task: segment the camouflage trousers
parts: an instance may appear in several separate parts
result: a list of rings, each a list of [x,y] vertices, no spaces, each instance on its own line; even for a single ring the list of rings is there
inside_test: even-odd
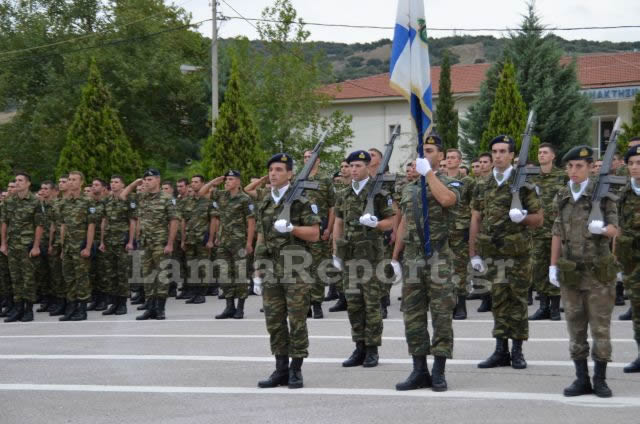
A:
[[[40,257],[33,258],[29,257],[29,247],[26,245],[18,244],[13,246],[9,245],[8,254],[8,263],[12,284],[13,297],[15,301],[26,301],[35,302],[37,297],[36,267],[41,261]]]
[[[312,256],[312,265],[310,271],[310,275],[315,278],[315,282],[311,286],[311,302],[321,304],[324,300],[326,283],[319,276],[317,271],[323,261],[327,260],[330,258],[328,242],[321,240],[314,243],[310,243],[310,248],[309,250]]]
[[[9,269],[8,257],[0,253],[0,296],[12,296],[13,291],[12,286]]]
[[[252,262],[251,257],[245,254],[245,241],[222,245],[215,250],[216,254],[216,264],[219,263],[218,272],[218,280],[223,291],[225,298],[230,299],[246,299],[248,296],[248,265]]]
[[[467,270],[469,265],[468,246],[468,229],[464,230],[453,230],[449,236],[449,243],[452,253],[452,266],[455,285],[455,291],[457,296],[467,296],[469,293],[467,282]]]
[[[384,246],[384,258],[390,261],[393,256],[393,252],[395,244],[390,242]],[[393,281],[393,269],[390,264],[386,265],[384,270],[385,276],[389,281]],[[390,292],[393,285],[392,283],[385,283],[382,290],[381,295],[383,297],[390,295]]]
[[[41,254],[38,261],[36,263],[36,273],[37,291],[39,295],[46,296],[52,296],[52,289],[50,275],[50,270],[48,260],[48,240],[40,247]]]
[[[90,258],[83,258],[80,253],[82,249],[79,245],[69,244],[65,244],[63,248],[62,266],[63,276],[67,290],[66,295],[67,300],[72,301],[87,301],[91,296],[90,271]]]
[[[527,302],[529,283],[529,256],[525,255],[517,257],[504,257],[492,258],[485,276],[474,277],[474,281],[484,279],[484,284],[491,286],[492,306],[492,311],[494,322],[494,326],[492,334],[494,338],[508,338],[516,340],[528,340],[528,306]]]
[[[531,280],[530,287],[532,287],[540,294],[548,296],[560,296],[560,289],[549,282],[548,275],[548,271],[550,263],[551,239],[541,239],[533,238],[533,247],[531,251]]]
[[[307,325],[307,313],[310,302],[310,286],[300,280],[294,283],[272,282],[265,283],[263,293],[263,304],[267,330],[270,336],[270,347],[273,355],[287,355],[293,358],[308,358],[308,349],[309,343]]]
[[[449,263],[437,266],[418,267],[415,260],[406,260],[403,267],[404,279],[402,289],[402,309],[405,328],[405,335],[410,355],[426,355],[430,354],[452,358],[454,340],[452,324],[452,313],[456,303],[454,284],[451,279]],[[430,307],[433,324],[433,337],[430,341],[428,315]]]
[[[67,290],[63,277],[61,253],[61,248],[58,246],[52,246],[52,252],[47,257],[49,269],[50,283],[51,290],[50,291],[52,296],[62,299],[66,298]]]
[[[561,286],[561,292],[570,341],[569,349],[571,358],[575,360],[587,359],[589,355],[588,331],[590,327],[593,344],[591,355],[594,360],[603,361],[611,361],[611,355],[612,349],[610,335],[611,316],[614,308],[615,290],[615,284],[603,284],[597,281],[591,271],[584,271],[582,287],[577,289]]]
[[[201,260],[204,265],[208,263],[210,255],[209,249],[201,243],[191,244],[185,243],[184,255],[186,266],[182,272],[186,285],[193,288],[198,287],[203,287],[212,281],[213,276],[209,275],[208,277],[206,274],[207,270],[212,268],[208,265],[204,267],[198,264]]]
[[[93,291],[103,293],[107,293],[110,288],[110,280],[106,274],[106,265],[105,254],[99,250],[96,245],[94,257],[91,259],[90,276],[91,286]]]
[[[640,264],[636,264],[632,272],[624,276],[625,285],[628,289],[629,299],[631,305],[632,311],[634,338],[638,344],[640,341]]]
[[[147,243],[143,245],[141,254],[142,270],[145,294],[148,297],[155,297],[164,298],[168,297],[169,285],[175,274],[180,272],[175,266],[170,269],[165,269],[164,265],[164,261],[171,259],[171,256],[164,253],[165,243],[160,244],[152,243]]]
[[[105,292],[113,296],[127,297],[129,293],[129,284],[128,280],[129,268],[129,256],[121,240],[117,240],[113,242],[105,241],[105,246],[106,250],[102,254],[103,268],[102,266],[103,277],[105,281]]]

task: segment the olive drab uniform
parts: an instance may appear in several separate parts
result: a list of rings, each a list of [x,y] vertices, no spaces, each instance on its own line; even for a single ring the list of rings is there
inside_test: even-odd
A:
[[[277,205],[271,195],[265,195],[258,207],[257,230],[263,241],[256,246],[254,257],[256,261],[255,269],[263,269],[260,261],[270,261],[273,265],[264,278],[263,303],[267,329],[270,336],[271,353],[277,357],[304,358],[308,356],[308,335],[306,319],[309,307],[311,286],[309,281],[304,281],[301,276],[284,268],[285,257],[289,256],[294,264],[300,263],[300,255],[309,255],[309,243],[297,238],[290,233],[280,233],[274,228],[274,224],[282,210],[283,201],[291,187],[288,188]],[[320,218],[311,207],[311,201],[302,197],[291,205],[290,222],[295,226],[311,226],[320,224]]]
[[[469,263],[468,249],[469,231],[471,212],[470,204],[475,184],[475,180],[471,177],[459,174],[451,178],[457,181],[460,200],[456,206],[452,211],[453,228],[449,237],[449,245],[453,254],[453,273],[457,277],[456,292],[457,296],[465,296],[469,295],[468,286],[467,271]]]
[[[3,254],[0,254],[0,296],[2,299],[2,305],[4,308],[0,314],[0,317],[6,317],[13,304],[13,292],[8,262],[8,257]],[[6,200],[0,202],[0,217],[4,216],[5,210]]]
[[[204,270],[197,264],[201,261],[205,261],[209,259],[209,251],[206,246],[209,236],[209,216],[208,212],[210,201],[208,198],[196,195],[188,197],[181,201],[181,214],[185,224],[185,234],[183,235],[185,242],[186,277],[187,286],[190,286],[194,295],[199,296],[201,301],[204,301],[204,295],[206,294],[207,286],[212,281],[207,281],[207,277]],[[201,303],[199,300],[193,303]]]
[[[61,230],[62,220],[60,214],[60,209],[63,201],[61,197],[51,201],[51,207],[46,209],[48,222],[53,226],[55,230],[53,235],[53,239],[48,240],[51,246],[51,252],[48,256],[51,282],[51,294],[56,298],[56,302],[58,306],[57,310],[51,312],[52,316],[60,315],[63,312],[64,302],[66,298],[67,290],[63,277],[61,253],[62,253],[61,238]],[[45,229],[48,233],[50,228]]]
[[[367,196],[373,186],[373,179],[369,178],[365,185],[357,195],[351,186],[340,192],[336,202],[335,211],[336,218],[343,220],[343,239],[336,240],[337,256],[342,259],[344,264],[343,285],[346,294],[348,315],[351,326],[352,340],[357,343],[363,343],[367,347],[376,347],[381,345],[383,326],[380,299],[384,295],[382,282],[375,275],[377,266],[384,258],[383,233],[378,230],[364,226],[358,221],[364,212]],[[383,191],[376,196],[374,203],[374,213],[379,221],[393,216],[392,199],[389,193]],[[360,281],[364,274],[362,267],[350,270],[348,260],[366,260],[373,268],[373,274],[368,281]]]
[[[48,218],[51,215],[47,212],[51,209],[51,204],[44,201],[40,201],[40,205],[42,212],[43,222],[42,220],[43,233],[40,242],[40,251],[39,262],[36,266],[36,279],[38,286],[38,293],[41,297],[41,309],[38,309],[38,312],[46,312],[48,308],[50,299],[53,295],[51,283],[50,270],[48,259],[49,233],[50,221]]]
[[[116,297],[127,297],[129,293],[128,275],[129,265],[128,267],[129,257],[126,248],[129,238],[130,221],[136,218],[137,208],[137,204],[134,196],[129,196],[128,200],[123,200],[113,195],[109,195],[103,202],[104,207],[105,227],[104,242],[105,246],[104,259],[104,277],[106,280],[106,290],[109,295]]]

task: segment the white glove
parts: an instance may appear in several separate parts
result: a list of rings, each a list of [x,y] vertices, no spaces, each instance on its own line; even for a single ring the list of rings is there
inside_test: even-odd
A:
[[[526,217],[528,213],[527,210],[511,209],[509,212],[509,216],[513,223],[519,223],[523,221]]]
[[[293,231],[293,225],[285,220],[286,219],[282,219],[278,220],[274,223],[274,227],[278,232],[283,233],[288,233],[292,231]]]
[[[616,281],[619,282],[623,282],[623,274],[622,272],[618,272],[616,275]]]
[[[420,175],[425,176],[432,169],[430,163],[427,159],[423,158],[417,158],[416,161],[416,170]]]
[[[549,280],[551,284],[557,287],[559,287],[560,286],[558,278],[558,271],[557,266],[549,266]]]
[[[343,269],[343,266],[342,259],[334,255],[333,256],[333,266],[340,271],[344,270]]]
[[[483,273],[486,271],[486,267],[481,257],[479,256],[475,256],[471,258],[471,260],[472,268],[478,272]]]
[[[395,284],[402,280],[403,275],[402,268],[401,264],[396,260],[392,260],[390,264],[392,266],[395,277],[393,281],[393,284]]]
[[[258,277],[253,277],[253,284],[254,282],[253,290],[256,295],[261,296],[263,292],[262,287],[262,278]]]
[[[600,235],[604,233],[605,229],[604,222],[599,220],[595,220],[590,223],[589,222],[588,228],[591,233],[596,235]]]
[[[373,228],[375,228],[378,224],[378,219],[375,215],[365,214],[365,215],[361,216],[359,220],[360,224]]]

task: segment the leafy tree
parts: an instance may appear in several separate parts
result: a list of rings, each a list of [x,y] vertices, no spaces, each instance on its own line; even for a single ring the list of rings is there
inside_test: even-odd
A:
[[[435,125],[436,131],[442,139],[444,149],[454,148],[458,148],[458,112],[454,109],[455,103],[453,97],[451,86],[451,67],[448,53],[445,51],[440,74],[439,85],[439,89],[435,112]]]
[[[640,91],[635,96],[634,103],[632,107],[632,120],[630,125],[626,123],[622,123],[622,129],[621,133],[618,138],[618,151],[624,155],[628,149],[628,144],[630,139],[636,137],[640,136]]]

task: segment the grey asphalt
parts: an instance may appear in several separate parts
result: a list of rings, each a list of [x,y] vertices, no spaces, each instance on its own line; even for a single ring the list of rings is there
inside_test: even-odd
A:
[[[608,370],[608,382],[615,395],[610,400],[587,396],[571,399],[562,397],[562,389],[573,381],[565,322],[530,322],[530,339],[523,348],[530,367],[523,371],[506,368],[479,370],[475,363],[486,358],[493,350],[491,313],[476,313],[479,301],[469,301],[469,320],[454,322],[455,341],[454,360],[447,364],[448,393],[434,393],[428,389],[399,393],[393,387],[411,371],[397,295],[392,297],[389,319],[385,321],[380,365],[372,369],[357,368],[345,369],[339,364],[353,349],[346,312],[328,313],[329,304],[324,304],[325,320],[309,320],[310,357],[303,366],[305,389],[257,390],[256,381],[270,375],[273,365],[259,297],[251,296],[247,303],[245,320],[213,320],[213,316],[222,310],[225,302],[209,296],[203,305],[188,305],[171,298],[167,304],[167,321],[134,321],[139,312],[130,307],[127,316],[107,317],[90,311],[88,321],[61,323],[46,314],[37,314],[35,323],[0,324],[0,424],[27,423],[383,423],[391,422],[480,423],[543,423],[638,422],[640,414],[640,374],[623,374],[622,367],[638,355],[630,323],[616,320],[628,306],[615,308],[612,332],[614,358]]]

